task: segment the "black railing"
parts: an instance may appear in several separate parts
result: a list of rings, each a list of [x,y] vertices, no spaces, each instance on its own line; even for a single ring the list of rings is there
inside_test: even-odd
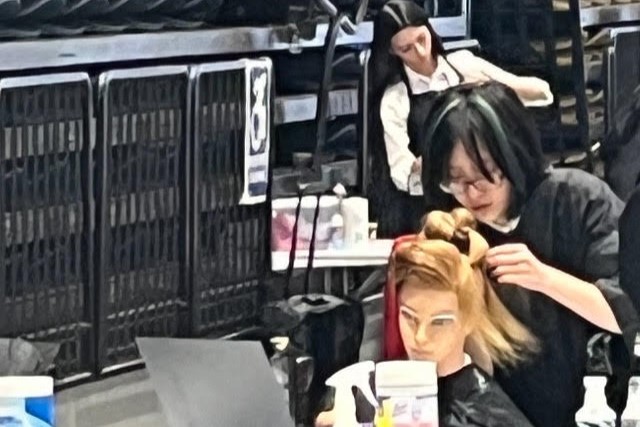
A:
[[[187,209],[187,165],[190,111],[189,92],[189,73],[187,67],[158,67],[154,68],[107,72],[100,77],[100,114],[98,120],[98,157],[102,167],[97,167],[99,203],[97,236],[100,273],[97,280],[100,297],[98,303],[98,356],[101,370],[138,359],[135,336],[177,336],[180,332],[180,322],[186,308],[187,291],[185,238]]]
[[[34,47],[39,52],[26,58],[55,56],[54,69],[69,57],[76,68],[91,63],[94,75],[76,73],[0,79],[0,206],[4,228],[0,233],[6,256],[0,268],[0,334],[62,343],[55,377],[64,381],[87,375],[96,375],[141,362],[134,341],[135,336],[222,336],[256,325],[266,300],[265,283],[270,267],[269,244],[270,204],[264,197],[269,169],[256,160],[264,154],[263,148],[245,141],[261,142],[254,124],[263,121],[250,105],[257,102],[254,81],[266,68],[270,76],[265,88],[269,114],[265,121],[272,126],[274,105],[270,60],[236,60],[204,65],[167,66],[109,71],[113,43],[98,37],[84,39],[78,46],[105,42],[79,61],[75,51],[47,43],[76,42],[60,39],[20,43],[23,53]],[[180,37],[158,32],[168,43],[161,43],[165,56],[134,47],[125,51],[159,59],[184,52],[183,43],[192,44],[190,37],[203,37],[207,58],[231,48],[237,53],[283,49],[280,38],[271,38],[272,30],[255,28],[239,32],[239,39],[252,43],[240,49],[225,30],[180,33]],[[0,63],[2,70],[47,69],[46,63],[16,66]],[[130,35],[143,45],[160,47],[147,33]],[[299,98],[282,98],[279,104],[286,111],[299,104]],[[371,41],[361,36],[342,39],[342,44]],[[314,95],[302,99],[306,109],[316,108]],[[321,47],[323,35],[299,46]],[[246,149],[252,160],[245,166]],[[195,48],[193,56],[205,57]]]
[[[245,133],[249,125],[246,119],[247,109],[245,68],[240,60],[236,63],[216,64],[195,68],[193,75],[196,111],[194,126],[194,173],[193,244],[194,261],[193,270],[193,331],[197,334],[220,335],[254,322],[259,313],[260,286],[268,267],[267,251],[269,210],[267,203],[240,206],[244,185],[245,155]]]
[[[61,343],[55,377],[64,381],[102,373],[140,362],[135,342],[135,336],[220,336],[255,324],[261,307],[262,287],[268,268],[269,204],[240,205],[244,188],[244,157],[250,78],[246,78],[245,61],[235,61],[223,72],[214,71],[218,66],[170,66],[104,72],[92,81],[86,73],[76,73],[0,79],[0,209],[2,224],[0,243],[4,249],[4,258],[0,264],[0,335]],[[94,108],[93,93],[99,94]]]
[[[93,370],[93,341],[95,334],[92,299],[94,290],[92,220],[93,200],[91,193],[93,179],[90,161],[93,149],[90,130],[92,115],[91,87],[88,74],[73,74],[5,79],[0,82],[0,209],[3,227],[0,238],[5,257],[0,264],[0,336],[23,336],[36,340],[55,341],[62,344],[57,364],[59,378],[87,374]]]

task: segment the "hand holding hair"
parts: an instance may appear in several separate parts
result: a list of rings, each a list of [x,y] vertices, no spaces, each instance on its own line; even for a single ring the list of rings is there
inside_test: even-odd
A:
[[[553,268],[545,264],[536,258],[525,244],[505,244],[489,249],[486,256],[486,261],[490,269],[490,275],[499,283],[517,285],[530,290],[544,292],[546,284],[550,283],[553,272]]]

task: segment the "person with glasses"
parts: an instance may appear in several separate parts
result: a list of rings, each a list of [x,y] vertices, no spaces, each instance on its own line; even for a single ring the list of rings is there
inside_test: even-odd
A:
[[[512,87],[527,106],[542,106],[552,104],[553,98],[548,83],[538,78],[517,76],[507,72],[466,50],[446,53],[442,42],[431,26],[426,11],[411,0],[391,0],[382,7],[376,19],[371,61],[373,114],[371,126],[371,184],[368,190],[374,216],[378,219],[378,237],[394,237],[419,231],[420,219],[427,208],[422,192],[420,179],[421,159],[419,154],[421,141],[419,135],[423,120],[429,112],[438,92],[465,82],[500,81]]]
[[[439,97],[425,123],[425,136],[430,142],[423,152],[422,180],[425,194],[450,194],[456,202],[469,210],[479,223],[478,230],[491,244],[486,259],[496,292],[509,311],[539,339],[541,349],[528,363],[509,370],[496,367],[495,379],[535,426],[554,427],[575,426],[574,417],[583,400],[582,380],[588,362],[587,343],[596,332],[608,331],[614,335],[610,343],[626,344],[631,350],[638,326],[638,315],[627,292],[620,288],[618,278],[618,220],[623,208],[622,202],[602,180],[581,170],[552,168],[544,158],[535,124],[515,92],[504,85],[495,82],[479,85],[465,85],[450,89]]]

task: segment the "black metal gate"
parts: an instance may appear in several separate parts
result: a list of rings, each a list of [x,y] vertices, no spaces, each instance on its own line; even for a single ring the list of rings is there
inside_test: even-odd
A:
[[[91,86],[88,74],[79,73],[5,79],[0,84],[0,207],[2,226],[0,237],[3,258],[0,264],[0,337],[20,336],[35,340],[60,342],[61,347],[57,362],[57,378],[67,378],[88,375],[93,371],[94,352],[93,303],[93,263],[92,212],[93,206],[91,157],[93,148],[90,130],[93,106]]]
[[[269,204],[253,200],[267,182],[254,186],[246,199],[246,138],[254,124],[247,116],[252,111],[254,75],[247,67],[249,62],[243,60],[194,67],[180,66],[145,68],[104,72],[97,80],[98,100],[94,116],[93,85],[88,74],[76,73],[0,80],[0,210],[3,227],[0,237],[5,259],[0,264],[0,337],[18,336],[62,343],[56,377],[67,381],[140,363],[135,336],[220,336],[256,324],[262,302],[262,290],[269,266]],[[264,60],[270,76],[263,89],[271,109],[271,61]]]
[[[192,73],[195,93],[194,152],[194,181],[193,233],[193,260],[192,328],[193,334],[218,336],[254,323],[258,314],[261,288],[268,266],[267,252],[269,207],[266,203],[254,205],[239,205],[244,183],[246,114],[249,102],[247,86],[253,84],[247,78],[243,61],[197,66]]]
[[[98,337],[99,371],[138,361],[138,354],[134,339],[138,336],[176,336],[180,334],[182,320],[186,320],[187,298],[186,261],[188,255],[185,242],[187,210],[187,161],[189,154],[189,68],[180,66],[114,71],[103,74],[100,79],[99,156],[100,163],[97,168],[99,189],[98,233],[99,275],[97,279],[99,292]]]

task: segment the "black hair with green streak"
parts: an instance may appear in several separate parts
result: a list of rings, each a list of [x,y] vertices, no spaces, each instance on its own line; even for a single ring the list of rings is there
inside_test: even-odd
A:
[[[512,185],[511,203],[508,213],[510,218],[516,218],[534,190],[545,177],[549,170],[548,163],[543,155],[537,129],[532,117],[512,89],[497,82],[478,84],[466,84],[451,88],[443,92],[436,100],[433,107],[424,124],[423,143],[423,183],[425,194],[432,197],[440,191],[439,184],[448,180],[449,164],[451,153],[456,143],[460,142],[486,178],[493,182],[492,176],[481,158],[481,148],[486,149],[504,176]]]

